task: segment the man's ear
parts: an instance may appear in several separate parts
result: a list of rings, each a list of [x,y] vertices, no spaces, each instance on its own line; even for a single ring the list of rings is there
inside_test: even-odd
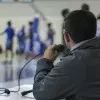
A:
[[[67,32],[65,32],[64,35],[65,42],[68,42],[66,43],[70,42],[70,40],[69,36]]]

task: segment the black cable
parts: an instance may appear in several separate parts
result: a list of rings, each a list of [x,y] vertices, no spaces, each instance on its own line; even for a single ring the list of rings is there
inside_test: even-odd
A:
[[[4,88],[0,88],[0,91],[3,91],[3,93],[0,93],[1,95],[5,93],[8,95],[11,93],[9,92],[19,92],[20,90],[20,80],[23,69],[25,68],[28,63],[29,63],[34,59],[40,55],[39,53],[38,55],[37,55],[28,61],[22,68],[18,76],[18,90],[14,91],[10,91],[9,89]]]
[[[28,63],[29,63],[34,59],[40,55],[39,53],[38,55],[37,55],[31,59],[24,65],[19,74],[18,79],[18,90],[14,91],[9,91],[12,92],[19,92],[20,90],[20,80],[23,69],[25,68]]]

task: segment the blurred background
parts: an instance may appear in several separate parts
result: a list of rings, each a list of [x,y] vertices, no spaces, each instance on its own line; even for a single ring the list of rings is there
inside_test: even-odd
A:
[[[99,16],[100,10],[100,0],[0,0],[0,87],[3,87],[10,88],[18,85],[18,76],[21,69],[25,64],[28,61],[33,57],[39,54],[41,54],[37,58],[30,62],[23,71],[21,77],[21,84],[33,84],[34,75],[35,73],[37,60],[41,58],[44,51],[50,44],[64,44],[63,35],[63,23],[64,19],[72,10],[79,9],[84,9],[92,11],[96,16],[98,21],[98,33],[100,29],[99,27],[99,23],[100,15]],[[65,51],[63,54],[64,54],[68,51],[67,47]]]

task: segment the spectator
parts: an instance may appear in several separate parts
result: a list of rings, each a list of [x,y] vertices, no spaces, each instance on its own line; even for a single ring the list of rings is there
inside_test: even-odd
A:
[[[89,11],[90,9],[90,8],[88,4],[84,3],[83,5],[82,3],[81,10],[85,10]]]
[[[97,17],[97,31],[96,36],[100,36],[100,13]]]
[[[64,19],[68,16],[69,12],[70,12],[68,8],[64,9],[61,11],[61,14],[63,18],[62,29],[62,34],[61,32],[62,38],[62,43],[65,47],[65,49],[63,53],[63,55],[67,54],[65,53],[69,51],[67,47],[66,46],[64,39],[63,33],[64,25]]]
[[[53,28],[52,27],[52,23],[48,23],[47,26],[48,30],[47,31],[47,38],[46,42],[47,48],[50,44],[51,46],[54,42],[54,38],[55,32]]]
[[[6,41],[6,51],[5,55],[6,59],[5,63],[9,61],[7,61],[8,59],[8,51],[12,52],[11,53],[11,58],[10,63],[12,63],[13,57],[13,42],[15,31],[13,27],[12,26],[12,22],[10,21],[7,22],[7,28],[4,30],[5,31],[0,34],[2,35],[6,33],[7,36]]]

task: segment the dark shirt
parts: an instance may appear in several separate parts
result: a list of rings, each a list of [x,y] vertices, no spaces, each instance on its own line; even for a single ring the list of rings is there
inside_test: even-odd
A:
[[[59,63],[54,66],[52,61],[48,60],[43,58],[39,60],[37,64],[37,68],[34,80],[33,93],[36,100],[59,100],[63,98],[66,98],[66,100],[100,100],[100,38],[95,38],[83,44],[71,51],[63,57]]]
[[[33,27],[31,27],[33,26],[29,27],[29,39],[32,40],[33,38],[33,33],[34,35],[33,31]]]
[[[49,38],[52,39],[54,38],[54,36],[55,33],[53,29],[48,29],[48,33],[47,31],[48,35],[48,40]]]

